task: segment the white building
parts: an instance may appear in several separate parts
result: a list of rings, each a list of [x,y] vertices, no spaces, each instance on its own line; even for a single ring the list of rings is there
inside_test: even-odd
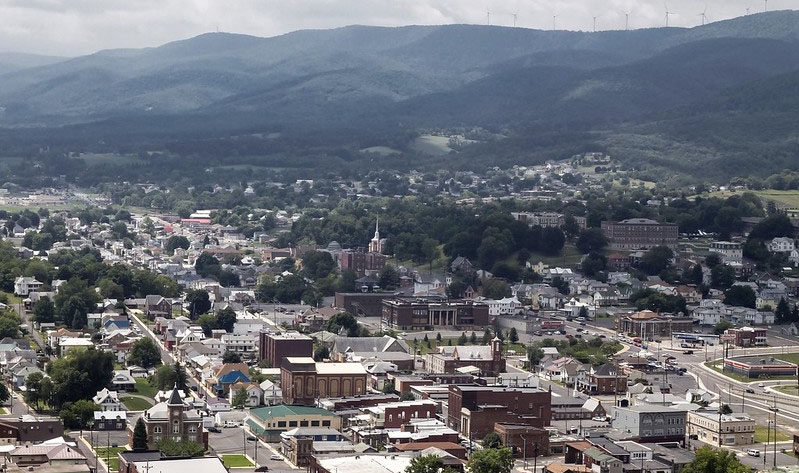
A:
[[[489,309],[489,315],[493,316],[504,315],[513,315],[522,310],[522,306],[519,300],[515,297],[508,297],[498,300],[480,298],[480,300],[488,305]]]
[[[768,243],[768,247],[769,251],[782,253],[783,252],[792,252],[795,248],[795,243],[792,238],[782,237],[777,237],[772,240]]]
[[[742,244],[738,242],[720,241],[715,241],[710,243],[709,250],[712,253],[716,253],[720,255],[723,262],[727,263],[732,262],[739,262],[743,260]]]
[[[225,344],[226,351],[237,353],[244,357],[252,357],[258,353],[258,338],[256,335],[234,334],[226,334],[221,337],[221,341]]]
[[[26,277],[20,276],[15,280],[14,287],[14,291],[15,295],[20,296],[28,296],[32,292],[36,292],[40,290],[44,283],[38,281],[33,277]]]

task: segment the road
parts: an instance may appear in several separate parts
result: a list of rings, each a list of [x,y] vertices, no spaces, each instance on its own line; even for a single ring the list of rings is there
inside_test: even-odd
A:
[[[220,455],[229,454],[247,454],[251,458],[255,460],[257,454],[257,466],[267,466],[270,472],[285,473],[296,473],[297,469],[292,468],[285,460],[271,460],[272,456],[278,454],[277,445],[271,445],[262,441],[256,442],[246,440],[246,438],[252,436],[240,427],[235,427],[231,428],[224,428],[218,433],[209,432],[209,447],[216,453]],[[236,471],[254,471],[254,468],[248,469],[238,469],[237,467]]]
[[[34,329],[33,321],[30,320],[28,312],[22,303],[11,305],[18,314],[23,325],[27,325],[29,333],[44,354],[46,352],[46,345],[38,331]],[[50,355],[49,358],[54,359],[54,355]]]

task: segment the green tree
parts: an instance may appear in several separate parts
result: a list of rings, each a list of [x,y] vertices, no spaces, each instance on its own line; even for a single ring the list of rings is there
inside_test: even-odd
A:
[[[747,286],[735,285],[725,291],[724,296],[724,303],[733,306],[740,306],[752,308],[756,308],[756,294],[753,289]]]
[[[750,473],[750,468],[742,464],[736,455],[734,451],[730,450],[717,449],[709,446],[704,446],[697,450],[694,455],[694,459],[683,468],[683,473]]]
[[[725,320],[720,320],[714,327],[714,334],[719,335],[723,334],[726,330],[732,328],[733,324]]]
[[[180,390],[185,390],[187,386],[187,376],[184,369],[178,362],[172,365],[163,365],[159,367],[153,377],[152,382],[159,390],[171,390],[175,385]]]
[[[483,335],[482,340],[482,345],[487,345],[491,342],[492,338],[492,336],[491,332],[489,328],[486,328]]]
[[[472,331],[469,337],[469,343],[473,345],[475,345],[477,342],[477,337],[475,332],[473,331]]]
[[[140,416],[136,423],[133,434],[132,443],[132,447],[133,451],[143,451],[148,450],[148,437],[146,427],[142,418]]]
[[[43,373],[35,372],[27,376],[25,383],[26,389],[24,393],[24,399],[27,404],[36,408],[39,407],[42,400],[41,391],[42,380],[44,379]]]
[[[657,275],[666,269],[670,266],[673,253],[671,249],[665,246],[657,246],[645,252],[640,261],[639,266],[641,269],[651,275]]]
[[[6,384],[2,383],[0,383],[0,404],[5,404],[9,399],[11,395],[9,390]]]
[[[98,391],[109,385],[113,376],[114,357],[113,353],[90,348],[81,350],[77,349],[69,351],[66,357],[52,361],[49,366],[49,374],[52,381],[52,394],[48,404],[57,409],[69,402],[73,403],[79,400],[91,399]]]
[[[137,340],[132,347],[128,359],[128,364],[136,365],[146,369],[148,369],[161,363],[161,356],[160,349],[153,340],[148,337]]]
[[[500,448],[502,445],[499,435],[494,432],[489,432],[484,438],[482,442],[483,447],[492,449],[496,448]]]
[[[304,274],[309,278],[313,280],[321,279],[326,277],[334,270],[336,265],[330,253],[321,251],[310,251],[305,254],[302,259],[302,269]]]
[[[226,307],[218,312],[216,317],[217,321],[217,328],[223,329],[230,334],[233,330],[234,326],[236,322],[236,314],[234,310],[230,307]]]
[[[458,339],[458,345],[461,346],[466,345],[467,341],[467,338],[464,331],[462,333]]]
[[[206,313],[211,309],[212,305],[207,290],[195,290],[189,291],[186,296],[186,303],[188,304],[189,312],[189,317],[191,320],[195,320],[201,315]]]
[[[544,356],[544,352],[539,346],[528,346],[527,353],[528,361],[531,369],[539,365]]]
[[[400,394],[400,401],[413,401],[415,398],[413,394],[409,391],[406,391]]]
[[[511,473],[514,463],[512,452],[509,448],[491,448],[489,449],[479,450],[472,453],[468,461],[467,466],[470,473]]]
[[[517,331],[515,327],[512,327],[509,332],[508,339],[511,343],[515,344],[519,341],[519,337]]]
[[[711,287],[719,289],[726,289],[731,287],[735,281],[735,271],[731,266],[723,264],[715,265],[711,270]]]
[[[245,407],[246,402],[248,397],[248,394],[246,389],[242,387],[238,390],[235,393],[231,403],[232,407],[240,409]]]
[[[603,231],[598,228],[588,228],[580,232],[576,245],[579,250],[584,254],[595,253],[599,253],[607,246],[608,241]]]
[[[89,421],[93,419],[95,411],[99,410],[100,406],[89,400],[82,399],[74,402],[64,404],[61,408],[59,414],[64,423],[64,426],[69,429],[84,429],[88,427]]]
[[[167,241],[165,248],[169,255],[173,254],[175,250],[179,248],[184,249],[190,248],[190,242],[187,237],[179,235],[172,235]]]
[[[399,285],[399,275],[393,265],[385,265],[381,270],[379,274],[379,284],[382,289],[389,290],[397,288]]]
[[[241,357],[238,353],[230,351],[225,351],[222,358],[222,362],[225,363],[241,363],[242,361]]]
[[[483,286],[483,296],[489,299],[500,299],[511,296],[511,289],[509,285],[505,282],[497,279],[493,279],[486,282]]]
[[[785,324],[791,322],[791,309],[788,303],[785,298],[781,298],[776,308],[775,313],[775,322],[778,324]]]
[[[328,359],[330,355],[329,350],[326,346],[322,345],[319,345],[314,351],[313,357],[315,361],[322,361]]]
[[[424,455],[422,456],[414,457],[404,471],[404,473],[455,473],[451,468],[444,465],[442,459],[435,455]]]

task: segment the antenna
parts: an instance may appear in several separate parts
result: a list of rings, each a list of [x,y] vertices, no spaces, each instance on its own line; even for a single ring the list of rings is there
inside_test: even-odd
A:
[[[558,16],[559,15],[553,15],[553,31],[557,29],[556,24],[556,20]]]
[[[491,26],[490,25],[490,11],[487,7],[487,25]]]
[[[630,12],[623,12],[625,16],[625,31],[628,31],[629,29],[629,18]]]
[[[764,12],[767,12],[768,10],[768,0],[764,0]]]
[[[515,28],[517,24],[518,11],[512,14],[513,18],[513,27]]]

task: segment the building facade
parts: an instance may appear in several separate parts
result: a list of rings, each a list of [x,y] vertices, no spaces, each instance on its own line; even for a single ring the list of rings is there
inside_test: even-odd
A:
[[[377,252],[369,252],[357,250],[343,250],[339,255],[339,265],[341,270],[352,270],[360,277],[364,276],[368,273],[375,273],[380,271],[385,265],[387,257]]]
[[[678,247],[678,224],[660,223],[654,220],[642,218],[634,218],[617,222],[605,221],[601,222],[601,228],[609,242],[609,249],[630,251],[637,250],[645,250],[660,246],[665,246],[676,251]]]
[[[424,300],[390,299],[382,301],[382,323],[384,327],[400,330],[426,330],[438,328],[448,328],[462,330],[484,328],[489,322],[489,306],[483,303],[472,301],[433,302]]]
[[[618,407],[613,410],[612,427],[626,433],[629,440],[644,443],[667,442],[684,442],[687,422],[685,410],[663,406],[649,405],[639,405],[628,407]]]
[[[718,412],[701,410],[687,413],[688,436],[715,446],[728,446],[749,445],[754,443],[755,429],[755,423],[754,419],[744,414],[720,414]]]
[[[551,393],[535,388],[524,388],[470,385],[462,386],[452,384],[449,388],[447,419],[447,426],[468,438],[482,439],[485,435],[494,431],[495,423],[523,424],[540,428],[550,425],[551,419]]]
[[[670,337],[672,333],[681,332],[693,332],[694,319],[690,317],[675,316],[670,314],[661,314],[651,311],[645,310],[630,314],[620,314],[616,316],[616,328],[617,332],[645,339]]]
[[[313,406],[319,397],[345,397],[362,395],[366,393],[367,385],[367,374],[362,364],[358,363],[327,363],[315,362],[311,357],[289,357],[284,359],[281,368],[281,386],[284,404]]]
[[[259,361],[264,360],[268,360],[274,368],[281,366],[282,360],[288,357],[310,357],[313,353],[313,339],[297,332],[291,332],[273,333],[261,330],[259,338],[259,353],[258,357]]]
[[[715,241],[710,243],[709,247],[709,251],[720,255],[723,262],[727,263],[734,262],[741,262],[743,259],[742,243],[738,242],[722,241]]]
[[[144,412],[142,416],[147,432],[148,442],[148,448],[156,450],[158,442],[169,439],[176,442],[191,441],[207,446],[207,434],[203,433],[202,422],[202,413],[185,405],[178,389],[174,388],[170,393],[167,401],[159,403]],[[129,439],[131,446],[133,441],[133,428],[131,424],[128,429]]]

